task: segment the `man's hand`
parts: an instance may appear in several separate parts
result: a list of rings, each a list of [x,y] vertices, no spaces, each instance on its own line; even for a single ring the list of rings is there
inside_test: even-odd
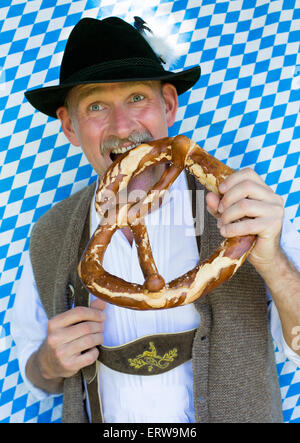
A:
[[[97,359],[99,352],[96,346],[103,342],[103,336],[105,315],[103,311],[105,307],[106,303],[99,298],[91,302],[90,307],[77,307],[56,316],[49,320],[48,326],[47,337],[37,352],[32,355],[29,360],[26,367],[26,373],[28,377],[34,385],[48,392],[58,392],[61,390],[63,379],[71,376],[75,374],[82,368],[94,363]]]
[[[257,268],[271,265],[274,259],[280,252],[280,238],[284,213],[284,203],[282,198],[273,192],[255,172],[250,167],[236,172],[226,178],[219,188],[222,198],[211,192],[207,196],[208,211],[213,215],[219,219],[218,223],[221,235],[225,237],[241,236],[249,234],[256,234],[258,237],[256,244],[249,256],[248,260]]]
[[[300,300],[299,296],[300,278],[300,273],[288,259],[280,247],[280,240],[284,210],[283,199],[274,193],[253,170],[248,168],[236,172],[224,180],[219,188],[222,198],[211,192],[207,196],[208,211],[218,219],[221,234],[225,237],[240,236],[250,234],[257,234],[257,243],[247,258],[260,274],[269,288],[272,298],[277,307],[285,340],[289,347],[300,355],[300,349],[295,347],[295,332],[300,326]]]

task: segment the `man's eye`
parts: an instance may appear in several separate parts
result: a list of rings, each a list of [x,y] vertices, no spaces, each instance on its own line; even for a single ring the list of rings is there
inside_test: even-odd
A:
[[[135,95],[132,97],[132,102],[138,102],[144,99],[145,97],[143,95],[139,94]]]
[[[90,105],[89,109],[92,111],[99,111],[103,109],[103,107],[99,104],[94,104]]]

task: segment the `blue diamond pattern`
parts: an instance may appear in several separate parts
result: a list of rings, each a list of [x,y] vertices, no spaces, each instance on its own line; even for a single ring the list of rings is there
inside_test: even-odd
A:
[[[184,49],[175,67],[179,70],[201,63],[202,74],[198,84],[179,98],[180,118],[170,130],[170,135],[182,133],[193,139],[213,155],[220,155],[225,163],[235,162],[235,168],[252,167],[276,192],[284,197],[286,213],[300,232],[300,131],[299,108],[300,90],[292,89],[293,76],[299,75],[300,9],[295,0],[283,0],[259,2],[255,0],[218,1],[214,0],[150,0],[144,3],[133,0],[39,0],[23,2],[19,0],[2,0],[0,6],[1,17],[0,26],[0,121],[1,125],[0,144],[0,366],[0,422],[33,422],[38,423],[59,422],[61,418],[62,396],[40,402],[27,393],[19,371],[15,347],[10,335],[10,311],[14,303],[15,289],[23,268],[24,254],[28,251],[31,228],[38,219],[57,202],[96,179],[95,173],[83,157],[81,152],[68,144],[56,122],[34,110],[26,101],[23,94],[29,88],[58,84],[60,62],[69,32],[82,16],[99,17],[118,15],[131,22],[134,15],[157,18],[168,23],[172,36],[177,35],[177,44]],[[300,423],[300,396],[299,369],[292,365],[276,348],[275,353],[282,396],[284,422]]]

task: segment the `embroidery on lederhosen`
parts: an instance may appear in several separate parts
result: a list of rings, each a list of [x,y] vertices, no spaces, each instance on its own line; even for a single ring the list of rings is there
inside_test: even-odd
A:
[[[150,351],[145,351],[134,358],[129,358],[128,360],[129,364],[137,370],[145,366],[148,366],[148,372],[152,371],[154,366],[160,369],[164,369],[168,367],[170,363],[174,361],[174,359],[178,356],[178,352],[177,348],[174,348],[168,352],[163,355],[164,356],[157,355],[157,351],[153,342],[149,342]]]

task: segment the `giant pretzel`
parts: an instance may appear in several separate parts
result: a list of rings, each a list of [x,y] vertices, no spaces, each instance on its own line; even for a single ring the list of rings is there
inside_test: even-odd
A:
[[[169,137],[140,145],[122,155],[111,165],[100,183],[96,193],[95,205],[101,221],[86,248],[78,267],[79,276],[88,290],[96,296],[113,304],[133,309],[153,309],[168,308],[187,304],[208,293],[230,278],[243,263],[255,244],[256,236],[250,235],[225,239],[210,257],[185,274],[167,283],[159,274],[153,258],[144,218],[155,200],[157,203],[185,167],[202,184],[209,190],[219,194],[218,187],[221,182],[234,171],[205,151],[185,136],[180,135],[173,138]],[[128,226],[132,231],[136,243],[141,268],[146,282],[142,285],[128,282],[105,271],[102,264],[106,249],[115,230]],[[145,198],[138,202],[122,204],[115,201],[114,211],[110,211],[114,199],[110,196],[115,196],[128,186],[129,180],[153,165],[167,162],[171,164]]]

